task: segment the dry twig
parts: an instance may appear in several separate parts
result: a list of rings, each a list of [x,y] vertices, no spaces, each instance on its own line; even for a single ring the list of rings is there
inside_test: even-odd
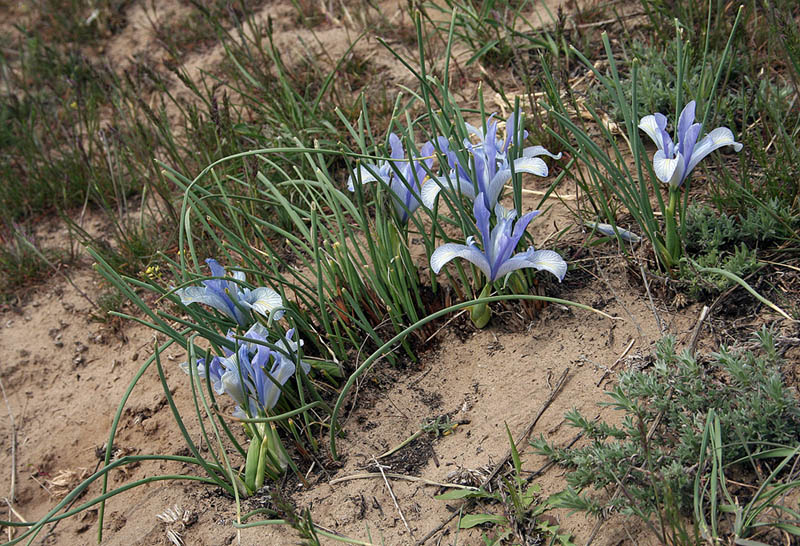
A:
[[[414,539],[413,533],[409,526],[407,521],[399,505],[384,471],[384,467],[373,457],[373,462],[380,472],[380,473],[387,488],[391,498],[411,538]]]
[[[635,342],[635,338],[632,338],[629,343],[625,349],[616,360],[611,367],[607,368],[604,373],[600,380],[598,381],[597,386],[599,387],[609,374],[610,372],[614,370],[617,365],[624,359],[634,344]]]

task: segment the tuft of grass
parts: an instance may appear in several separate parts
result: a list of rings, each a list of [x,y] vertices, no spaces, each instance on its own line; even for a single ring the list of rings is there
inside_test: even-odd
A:
[[[0,233],[0,284],[3,288],[0,292],[0,301],[9,301],[14,292],[31,285],[48,277],[51,272],[50,262],[58,261],[64,257],[56,250],[40,247],[33,232],[24,226],[14,225],[4,233]]]

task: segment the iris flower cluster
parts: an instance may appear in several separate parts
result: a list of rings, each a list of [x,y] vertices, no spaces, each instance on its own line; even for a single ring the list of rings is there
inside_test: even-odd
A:
[[[514,158],[512,148],[528,137],[515,115],[507,119],[505,139],[498,138],[498,122],[491,115],[482,128],[466,124],[467,131],[474,138],[463,140],[463,153],[456,152],[445,137],[439,137],[435,146],[427,141],[420,149],[421,156],[406,159],[401,140],[394,133],[390,135],[391,159],[377,164],[360,165],[348,181],[349,191],[355,191],[355,183],[379,182],[391,190],[399,218],[404,225],[420,204],[433,210],[441,193],[445,192],[455,199],[465,197],[474,203],[472,208],[481,244],[479,248],[474,236],[467,237],[466,244],[446,243],[435,249],[430,258],[431,268],[437,275],[445,264],[456,258],[468,260],[485,274],[486,284],[482,294],[487,295],[493,283],[524,267],[552,272],[561,282],[567,270],[565,261],[555,251],[530,249],[517,253],[516,249],[528,225],[539,211],[527,213],[517,220],[515,211],[507,211],[499,202],[504,186],[512,179],[513,173],[526,173],[544,177],[548,175],[548,168],[541,155],[559,159],[562,154],[553,154],[541,146],[526,147]],[[473,309],[473,320],[478,327],[484,326],[489,320],[488,307],[484,305],[478,310]],[[439,155],[442,173],[431,172],[435,150]]]
[[[219,395],[227,394],[237,403],[232,417],[246,420],[250,419],[267,418],[280,399],[284,384],[300,369],[305,374],[309,373],[311,366],[299,358],[298,349],[304,342],[294,340],[294,330],[290,329],[283,338],[273,345],[276,349],[272,349],[267,345],[269,331],[260,323],[256,323],[244,333],[244,340],[235,338],[232,331],[226,336],[234,343],[235,351],[223,348],[224,356],[215,356],[208,362],[202,358],[196,359],[197,375],[210,382],[215,393]],[[276,478],[285,470],[290,461],[274,423],[245,421],[243,425],[250,439],[247,455],[244,479],[240,483],[244,493],[251,494],[262,487],[266,475]],[[186,373],[191,373],[188,362],[181,365]]]
[[[347,186],[351,192],[355,191],[355,182],[363,184],[371,182],[378,182],[383,184],[391,190],[395,209],[402,224],[406,224],[411,214],[415,212],[420,204],[419,198],[421,186],[432,166],[434,157],[434,145],[430,142],[426,142],[420,150],[421,157],[405,159],[405,151],[401,140],[395,133],[391,133],[389,137],[391,152],[391,159],[375,164],[361,165],[356,169],[355,178],[351,175],[348,179]]]
[[[230,329],[226,336],[234,350],[223,346],[222,353],[208,360],[199,357],[196,362],[196,375],[208,381],[217,395],[227,394],[236,404],[232,417],[247,420],[242,424],[250,439],[244,478],[240,484],[244,493],[251,494],[262,486],[266,474],[276,479],[290,462],[274,423],[249,420],[267,418],[280,399],[285,384],[299,369],[307,375],[312,367],[299,357],[299,349],[303,344],[302,340],[296,341],[294,329],[290,329],[285,336],[268,346],[269,330],[253,313],[267,317],[270,322],[281,319],[284,313],[282,297],[269,287],[248,288],[244,286],[245,274],[236,272],[229,276],[224,268],[214,259],[207,259],[207,263],[214,278],[202,281],[200,286],[192,286],[176,290],[183,304],[201,303],[210,306],[234,321],[239,329],[249,328],[239,337]],[[181,367],[188,373],[192,372],[187,362]]]
[[[381,183],[391,190],[396,211],[404,225],[421,204],[433,209],[441,191],[448,191],[474,201],[477,195],[482,194],[486,208],[493,211],[505,184],[511,180],[513,172],[534,174],[543,177],[548,176],[548,167],[540,156],[546,155],[558,160],[562,154],[553,154],[541,146],[526,147],[522,150],[521,157],[511,160],[508,153],[513,143],[524,141],[529,133],[519,129],[515,116],[511,116],[506,123],[506,139],[497,139],[498,124],[491,115],[483,129],[466,123],[467,131],[477,139],[476,144],[465,138],[463,145],[474,168],[462,162],[445,137],[440,136],[437,140],[438,150],[445,161],[444,174],[434,174],[431,169],[437,148],[429,140],[421,147],[419,156],[407,158],[400,138],[394,132],[389,135],[391,159],[374,164],[359,165],[354,174],[347,179],[347,186],[350,191],[355,191],[355,183]]]
[[[514,172],[531,174],[543,177],[548,176],[548,166],[539,156],[545,155],[560,160],[561,154],[553,154],[541,146],[525,147],[519,159],[509,160],[509,150],[514,141],[521,142],[527,137],[527,131],[519,131],[514,116],[510,117],[506,123],[506,137],[503,141],[497,138],[498,125],[491,115],[484,130],[467,124],[467,130],[480,141],[474,145],[466,138],[463,143],[474,163],[475,169],[474,176],[467,165],[462,165],[456,153],[450,150],[449,143],[445,137],[439,137],[438,144],[447,160],[449,171],[445,176],[436,177],[422,188],[422,201],[429,208],[433,208],[440,191],[445,190],[457,195],[463,195],[473,202],[478,194],[482,194],[487,210],[493,210],[505,184],[512,179],[512,164]]]

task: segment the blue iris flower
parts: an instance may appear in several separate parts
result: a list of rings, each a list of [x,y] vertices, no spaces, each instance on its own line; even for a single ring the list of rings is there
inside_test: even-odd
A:
[[[694,123],[696,106],[695,100],[685,106],[680,115],[677,127],[676,142],[674,142],[666,130],[667,118],[659,113],[643,117],[638,127],[644,131],[654,142],[658,149],[653,158],[653,168],[658,179],[674,188],[680,187],[696,165],[710,153],[723,146],[732,146],[736,152],[742,150],[742,144],[734,141],[733,133],[727,127],[719,127],[713,130],[697,143],[697,140],[702,129],[702,123]]]
[[[233,415],[242,418],[247,417],[265,416],[278,402],[281,392],[279,385],[283,386],[296,371],[297,349],[298,343],[293,341],[294,329],[287,332],[286,338],[278,341],[276,345],[288,354],[266,347],[268,331],[261,323],[255,323],[243,336],[251,341],[237,341],[238,347],[235,352],[227,351],[225,357],[215,356],[207,365],[205,359],[197,359],[197,372],[200,377],[212,382],[213,389],[218,395],[227,394],[238,404]],[[311,369],[308,363],[300,361],[301,368],[306,375]],[[184,363],[180,366],[188,373],[188,363]]]
[[[391,161],[387,160],[377,164],[361,165],[357,168],[355,180],[353,176],[348,177],[347,186],[350,191],[355,191],[354,182],[358,181],[362,184],[376,181],[381,182],[390,188],[396,210],[403,225],[407,222],[410,216],[420,205],[419,197],[421,186],[433,164],[434,147],[431,142],[426,142],[420,150],[420,158],[405,160],[405,151],[401,140],[395,133],[391,133],[389,137],[391,152]]]
[[[519,131],[515,116],[510,117],[506,123],[506,140],[497,140],[497,122],[490,116],[484,130],[467,124],[468,131],[477,137],[479,142],[473,145],[470,141],[465,139],[464,146],[469,152],[474,163],[474,177],[468,168],[462,165],[455,152],[451,151],[447,139],[440,136],[437,142],[450,168],[449,175],[434,179],[422,188],[422,202],[429,208],[433,208],[437,197],[443,189],[465,196],[474,201],[476,195],[483,194],[486,208],[490,210],[495,207],[503,187],[512,178],[512,164],[508,156],[509,149],[514,140],[522,143],[527,136],[527,131]],[[523,148],[522,156],[513,161],[513,172],[527,173],[545,177],[549,174],[547,164],[538,156],[546,155],[558,160],[562,154],[553,154],[540,145]]]
[[[242,287],[240,283],[245,281],[244,273],[237,271],[232,274],[233,280],[224,280],[228,275],[225,269],[214,259],[207,259],[206,262],[210,269],[212,276],[219,278],[202,281],[202,286],[192,286],[176,290],[183,304],[200,303],[210,306],[232,319],[241,327],[246,327],[252,323],[251,310],[269,318],[273,311],[283,305],[281,296],[273,289],[266,287],[251,289]],[[283,309],[274,312],[273,320],[279,320],[283,315]]]
[[[531,268],[552,272],[561,282],[566,273],[568,264],[555,252],[548,250],[534,250],[532,246],[524,252],[513,254],[529,223],[540,211],[535,211],[525,214],[515,223],[516,211],[506,211],[499,203],[495,209],[498,220],[496,226],[490,231],[490,214],[483,195],[479,194],[475,200],[473,208],[476,225],[481,235],[483,250],[479,249],[472,236],[467,238],[466,244],[446,243],[437,248],[431,256],[431,268],[437,275],[444,265],[455,258],[463,258],[477,266],[486,276],[489,281],[495,281],[518,269]]]

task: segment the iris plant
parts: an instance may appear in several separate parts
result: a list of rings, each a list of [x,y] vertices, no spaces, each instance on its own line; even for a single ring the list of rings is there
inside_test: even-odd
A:
[[[250,311],[254,311],[268,318],[274,313],[273,320],[279,320],[283,315],[283,311],[279,309],[283,305],[281,296],[273,289],[266,287],[260,287],[253,289],[242,287],[241,283],[245,282],[245,275],[241,272],[233,272],[232,276],[233,280],[225,280],[228,275],[225,269],[214,259],[207,259],[206,262],[210,269],[214,279],[202,281],[202,286],[192,286],[176,290],[183,304],[200,303],[210,306],[232,319],[241,327],[246,327],[254,322]]]
[[[524,148],[520,157],[512,161],[509,156],[509,151],[513,141],[522,142],[527,136],[527,131],[519,131],[514,116],[510,117],[506,123],[506,140],[497,140],[497,123],[491,115],[485,128],[481,129],[467,124],[468,131],[477,137],[479,142],[473,145],[468,139],[464,139],[464,146],[469,152],[475,167],[473,176],[468,167],[461,164],[455,152],[451,151],[447,139],[439,137],[438,141],[439,147],[447,160],[450,170],[447,176],[436,178],[422,188],[422,201],[429,208],[433,208],[437,197],[443,189],[465,196],[474,201],[476,195],[482,194],[487,208],[491,210],[496,204],[504,186],[512,177],[512,163],[514,172],[527,173],[544,177],[548,175],[548,167],[539,156],[545,155],[559,160],[561,154],[553,154],[540,145]]]
[[[731,130],[725,127],[717,127],[698,142],[698,138],[702,129],[702,123],[695,123],[696,102],[691,100],[683,109],[678,120],[675,143],[666,130],[667,118],[659,113],[643,117],[638,125],[654,142],[658,148],[653,158],[653,170],[660,181],[669,185],[670,199],[665,215],[666,231],[666,248],[668,265],[675,263],[680,257],[680,244],[675,223],[675,211],[679,198],[680,188],[696,165],[710,153],[724,146],[732,146],[738,153],[742,148],[742,144],[735,141]]]
[[[506,211],[500,204],[496,205],[495,212],[497,219],[496,225],[490,230],[490,213],[483,194],[479,194],[475,200],[473,210],[483,249],[479,249],[472,236],[468,237],[465,244],[447,243],[440,246],[431,254],[431,268],[437,275],[445,264],[456,258],[466,259],[480,269],[487,278],[487,283],[481,293],[482,298],[490,293],[492,283],[516,270],[524,268],[532,268],[552,272],[561,282],[566,274],[567,264],[556,252],[548,250],[534,250],[533,246],[522,252],[513,254],[531,220],[538,215],[539,211],[528,212],[515,222],[516,211]],[[479,328],[486,325],[490,317],[488,305],[482,304],[474,307],[471,311],[472,320]]]
[[[197,374],[210,382],[217,395],[228,394],[236,403],[233,417],[244,419],[269,417],[270,411],[276,406],[282,392],[281,387],[296,373],[297,363],[306,375],[310,370],[309,364],[297,358],[298,343],[293,340],[295,330],[289,330],[284,338],[275,344],[280,350],[272,350],[267,345],[268,331],[261,323],[255,323],[244,335],[249,341],[236,340],[231,333],[227,336],[237,342],[236,351],[225,350],[225,356],[216,356],[207,364],[203,358],[197,360]],[[274,475],[280,474],[288,463],[288,458],[275,429],[268,423],[244,423],[251,441],[247,456],[245,482],[248,491],[252,492],[262,487],[267,469]],[[188,372],[188,363],[181,366]]]
[[[391,160],[383,161],[377,164],[361,165],[357,168],[355,179],[352,175],[348,179],[347,186],[350,191],[355,191],[355,183],[381,182],[390,188],[396,211],[402,224],[407,223],[409,217],[419,206],[420,188],[432,165],[434,148],[431,142],[425,143],[420,150],[421,158],[405,160],[405,152],[401,140],[395,133],[391,133],[389,137],[391,152]]]

